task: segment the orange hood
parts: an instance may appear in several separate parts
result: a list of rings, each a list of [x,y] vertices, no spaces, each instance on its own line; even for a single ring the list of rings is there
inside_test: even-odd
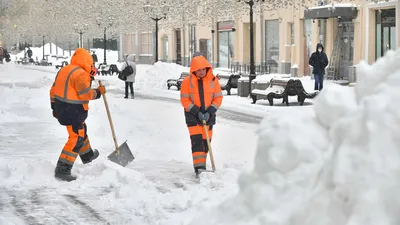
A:
[[[207,73],[206,77],[209,79],[215,78],[214,77],[214,75],[212,73],[212,68],[211,66],[205,57],[200,55],[200,56],[193,57],[191,63],[190,70],[190,74],[192,74],[195,76],[193,72],[198,70],[200,69],[207,68]]]
[[[75,52],[71,58],[71,60],[70,64],[78,66],[85,70],[88,74],[89,73],[92,71],[92,67],[94,62],[92,57],[89,52],[89,51],[83,48],[77,48]]]

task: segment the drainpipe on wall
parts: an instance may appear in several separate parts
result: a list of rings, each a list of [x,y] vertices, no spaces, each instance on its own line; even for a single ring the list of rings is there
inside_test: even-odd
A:
[[[326,19],[322,19],[320,20],[319,21],[319,28],[320,42],[325,48],[326,46],[325,42],[326,38]]]
[[[136,55],[135,60],[136,61],[140,60],[139,49],[139,32],[140,31],[136,30],[135,41],[135,51]],[[140,61],[139,62],[140,64]]]
[[[264,40],[266,39],[263,39],[263,11],[260,3],[260,65],[263,65],[263,61],[264,61],[263,56]]]
[[[185,25],[183,25],[183,34],[182,32],[183,38],[183,59],[184,61],[183,66],[187,66],[186,55],[186,40],[185,29]]]
[[[119,60],[123,60],[123,38],[122,31],[120,31],[119,40],[120,43],[118,51],[119,53]]]
[[[214,27],[214,18],[212,18],[211,33],[212,31],[212,58],[211,63],[212,61],[212,67],[215,68],[215,57],[214,53],[215,55],[214,50],[215,50],[214,47],[214,36],[215,32]]]
[[[364,46],[365,51],[364,55],[364,59],[368,64],[369,62],[368,56],[369,50],[369,28],[370,24],[369,19],[369,11],[370,11],[368,7],[365,8],[366,12],[365,13],[366,17],[365,34],[365,48]]]
[[[400,4],[399,2],[400,0],[397,0],[396,7],[396,11],[395,16],[396,14],[397,21],[395,21],[397,29],[398,30],[396,35],[395,36],[395,37],[397,41],[397,45],[399,49],[400,47]]]

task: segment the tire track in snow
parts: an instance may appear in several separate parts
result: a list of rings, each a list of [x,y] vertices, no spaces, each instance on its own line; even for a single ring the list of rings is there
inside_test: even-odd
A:
[[[258,116],[244,113],[222,108],[221,107],[218,111],[218,116],[220,116],[226,119],[241,122],[247,123],[256,124],[260,123],[263,118],[263,117]],[[179,100],[173,98],[160,96],[144,95],[140,93],[135,93],[135,99],[145,99],[149,100],[169,102],[173,103],[177,103],[181,104]],[[116,89],[112,88],[108,88],[110,89],[107,89],[107,93],[111,93],[117,95],[117,94],[122,96],[123,95],[123,91]]]
[[[42,209],[50,203],[44,201],[48,199],[46,199],[45,196],[43,193],[40,192],[44,189],[34,189],[34,190],[30,192],[29,200],[30,200],[32,207],[32,211],[37,211],[35,212],[44,211],[45,215],[42,217],[47,218],[49,218],[53,220],[55,220],[51,222],[57,221],[57,224],[68,224],[64,221],[68,221],[65,219],[69,219],[66,217],[56,217],[57,214],[54,214],[50,212],[45,211]],[[42,223],[45,224],[49,223],[48,222],[47,220],[46,223]]]
[[[258,124],[263,118],[258,116],[252,115],[247,114],[227,109],[221,108],[219,109],[219,113],[218,115],[226,119],[232,120],[240,122],[250,123],[254,124]],[[145,95],[139,94],[135,94],[135,98],[137,95],[139,98],[152,100],[159,101],[161,100],[170,102],[179,103],[180,101],[176,99],[166,97],[156,96]]]
[[[5,210],[4,203],[3,204],[3,200],[0,195],[0,212],[4,210]]]
[[[20,191],[5,189],[0,190],[1,195],[0,196],[0,211],[10,210],[14,212],[15,216],[21,219],[28,225],[42,225],[52,224],[65,225],[73,223],[73,224],[85,222],[85,224],[110,224],[107,220],[102,217],[100,212],[97,211],[74,195],[69,194],[59,195],[60,194],[54,195],[56,189],[52,188],[39,188],[35,189]]]
[[[16,213],[18,215],[29,225],[34,225],[41,224],[36,218],[30,215],[32,213],[30,213],[26,210],[27,206],[29,209],[29,204],[22,199],[22,196],[18,196],[14,194],[9,194],[10,199],[11,197],[10,204],[13,206]]]
[[[66,195],[62,195],[67,198],[68,201],[72,203],[76,206],[82,209],[83,209],[84,212],[88,212],[91,216],[90,218],[94,218],[103,224],[110,224],[103,218],[102,218],[98,212],[84,202],[78,199],[78,197],[73,195],[65,194]]]

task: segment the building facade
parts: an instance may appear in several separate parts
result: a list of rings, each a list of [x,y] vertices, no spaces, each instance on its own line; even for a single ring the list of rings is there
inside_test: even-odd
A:
[[[392,0],[379,2],[359,1],[348,3],[327,3],[320,2],[318,6],[310,6],[306,8],[296,7],[254,14],[254,24],[255,62],[257,69],[266,68],[272,73],[293,73],[295,67],[297,76],[310,75],[309,57],[316,49],[317,43],[322,43],[330,61],[329,67],[333,68],[328,73],[338,79],[345,78],[350,73],[349,69],[363,60],[371,64],[384,55],[387,50],[400,48],[400,25],[399,2]],[[250,60],[250,48],[249,15],[229,21],[218,21],[208,26],[203,26],[195,24],[188,24],[184,27],[172,29],[165,29],[158,33],[158,44],[159,61],[172,62],[187,66],[194,52],[199,50],[215,67],[226,68],[230,70],[247,70]],[[154,63],[154,34],[150,31],[125,35],[123,43],[123,54],[133,53],[139,55],[138,60],[142,63]]]

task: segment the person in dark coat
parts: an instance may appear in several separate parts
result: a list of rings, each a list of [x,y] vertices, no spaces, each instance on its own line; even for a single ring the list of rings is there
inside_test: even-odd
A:
[[[98,60],[97,55],[96,55],[94,51],[93,50],[92,57],[93,60],[95,64],[96,62],[97,64]]]
[[[11,62],[10,55],[5,47],[3,54],[4,54],[4,59],[5,57],[6,62],[10,62],[10,60]]]
[[[323,88],[323,81],[325,73],[325,69],[328,65],[328,58],[325,52],[324,53],[324,48],[322,44],[318,43],[316,48],[316,52],[312,53],[312,54],[309,60],[309,64],[314,67],[313,68],[313,72],[315,80],[315,83],[314,90],[319,90],[320,92]]]
[[[30,58],[31,58],[33,54],[32,50],[28,47],[28,49],[26,53],[27,53],[29,59]]]

